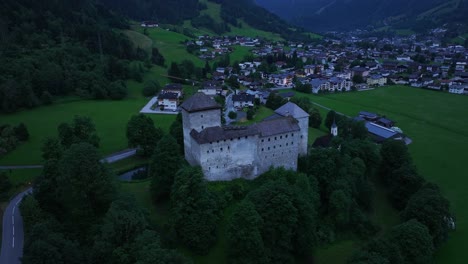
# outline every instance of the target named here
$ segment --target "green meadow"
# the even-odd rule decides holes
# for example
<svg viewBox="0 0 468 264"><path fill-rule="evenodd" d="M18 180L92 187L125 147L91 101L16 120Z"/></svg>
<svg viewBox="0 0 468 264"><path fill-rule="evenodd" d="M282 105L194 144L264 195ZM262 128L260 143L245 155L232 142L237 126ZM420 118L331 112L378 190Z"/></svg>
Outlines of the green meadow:
<svg viewBox="0 0 468 264"><path fill-rule="evenodd" d="M468 205L465 200L468 196L468 190L466 186L468 182L468 171L464 165L466 161L468 145L468 97L457 95L402 86L393 86L380 88L371 91L321 95L317 96L313 95L297 94L301 96L306 96L315 102L351 116L355 116L362 110L374 112L384 115L397 122L396 126L400 127L413 141L409 149L420 174L430 181L437 183L451 203L452 209L456 217L457 229L450 234L449 240L436 254L436 263L464 263L468 256L468 251L464 250L468 240ZM384 209L383 216L380 221L394 222L396 217L393 213ZM340 246L336 253L338 254L342 248Z"/></svg>
<svg viewBox="0 0 468 264"><path fill-rule="evenodd" d="M100 148L102 155L107 155L127 148L126 129L126 124L132 115L138 114L141 109L149 100L141 95L141 90L144 83L139 83L132 81L128 81L129 97L121 101L113 101L107 100L103 101L93 100L64 100L49 106L43 106L30 110L25 110L12 114L6 114L0 115L0 119L2 123L15 124L22 122L26 124L30 134L30 138L27 142L20 144L18 148L0 159L0 165L34 165L42 162L40 149L45 138L49 137L53 137L57 135L57 126L63 122L70 122L75 115L88 116L94 121L98 135L101 137ZM171 123L175 120L175 115L150 115L154 121L155 125L167 132ZM145 75L145 80L158 79L163 86L166 81L161 75L165 70L159 67L154 67Z"/></svg>

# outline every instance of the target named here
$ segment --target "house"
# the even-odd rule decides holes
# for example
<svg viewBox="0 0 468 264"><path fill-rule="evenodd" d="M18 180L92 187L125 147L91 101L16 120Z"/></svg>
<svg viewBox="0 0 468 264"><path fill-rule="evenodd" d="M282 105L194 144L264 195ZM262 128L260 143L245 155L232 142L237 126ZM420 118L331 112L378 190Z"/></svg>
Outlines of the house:
<svg viewBox="0 0 468 264"><path fill-rule="evenodd" d="M364 120L371 121L375 121L379 119L379 116L377 114L370 112L365 111L361 111L360 113L359 111L359 117L363 118Z"/></svg>
<svg viewBox="0 0 468 264"><path fill-rule="evenodd" d="M157 27L159 26L157 22L151 21L144 21L141 23L141 27L145 27L152 28Z"/></svg>
<svg viewBox="0 0 468 264"><path fill-rule="evenodd" d="M294 75L292 74L285 73L281 74L271 74L269 78L269 82L278 85L276 86L289 87L293 84L292 83Z"/></svg>
<svg viewBox="0 0 468 264"><path fill-rule="evenodd" d="M386 84L387 82L387 78L380 75L371 75L367 80L367 84L370 86L382 86Z"/></svg>
<svg viewBox="0 0 468 264"><path fill-rule="evenodd" d="M243 94L235 94L237 95L233 95L232 98L233 104L235 108L240 108L254 106L255 95Z"/></svg>
<svg viewBox="0 0 468 264"><path fill-rule="evenodd" d="M464 92L465 87L462 85L453 85L449 86L449 93L458 94L463 94Z"/></svg>
<svg viewBox="0 0 468 264"><path fill-rule="evenodd" d="M312 93L318 94L320 91L329 91L330 87L330 83L327 81L329 80L316 78L310 81L310 83L312 87Z"/></svg>
<svg viewBox="0 0 468 264"><path fill-rule="evenodd" d="M379 125L383 126L387 128L390 128L394 126L395 124L395 122L387 118L383 117L380 118L376 120L378 121L374 122Z"/></svg>
<svg viewBox="0 0 468 264"><path fill-rule="evenodd" d="M179 104L179 97L177 93L167 92L163 93L162 91L158 96L158 106L159 106L161 110L167 110L176 111Z"/></svg>
<svg viewBox="0 0 468 264"><path fill-rule="evenodd" d="M361 67L354 67L353 69L352 67L353 76L358 75L359 75L365 78L366 77L369 75L369 70L367 68Z"/></svg>
<svg viewBox="0 0 468 264"><path fill-rule="evenodd" d="M161 92L162 93L173 93L177 94L178 98L184 97L183 96L183 88L181 84L173 83L166 85Z"/></svg>

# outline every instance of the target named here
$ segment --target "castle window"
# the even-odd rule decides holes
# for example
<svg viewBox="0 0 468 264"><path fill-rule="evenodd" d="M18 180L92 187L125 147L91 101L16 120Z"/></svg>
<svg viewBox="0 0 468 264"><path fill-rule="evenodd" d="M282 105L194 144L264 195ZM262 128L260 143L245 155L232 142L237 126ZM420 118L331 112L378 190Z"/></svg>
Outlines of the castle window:
<svg viewBox="0 0 468 264"><path fill-rule="evenodd" d="M268 147L268 150L270 150L270 147Z"/></svg>
<svg viewBox="0 0 468 264"><path fill-rule="evenodd" d="M295 144L293 143L295 142L291 142L291 145Z"/></svg>
<svg viewBox="0 0 468 264"><path fill-rule="evenodd" d="M219 140L216 142L219 143Z"/></svg>
<svg viewBox="0 0 468 264"><path fill-rule="evenodd" d="M216 166L217 169L220 167Z"/></svg>
<svg viewBox="0 0 468 264"><path fill-rule="evenodd" d="M268 138L269 143L270 142L270 138Z"/></svg>
<svg viewBox="0 0 468 264"><path fill-rule="evenodd" d="M279 145L280 149L282 146L283 145Z"/></svg>
<svg viewBox="0 0 468 264"><path fill-rule="evenodd" d="M275 137L275 140L277 140L277 137Z"/></svg>
<svg viewBox="0 0 468 264"><path fill-rule="evenodd" d="M204 126L201 127L203 131L204 127Z"/></svg>
<svg viewBox="0 0 468 264"><path fill-rule="evenodd" d="M292 133L292 136L294 136L294 133Z"/></svg>
<svg viewBox="0 0 468 264"><path fill-rule="evenodd" d="M276 154L271 155L274 157L275 155Z"/></svg>
<svg viewBox="0 0 468 264"><path fill-rule="evenodd" d="M263 144L264 140L264 139L262 139L261 141Z"/></svg>
<svg viewBox="0 0 468 264"><path fill-rule="evenodd" d="M238 137L238 141L239 140L242 138Z"/></svg>
<svg viewBox="0 0 468 264"><path fill-rule="evenodd" d="M276 149L276 146L273 146L274 149Z"/></svg>
<svg viewBox="0 0 468 264"><path fill-rule="evenodd" d="M223 148L220 148L221 153L223 150Z"/></svg>
<svg viewBox="0 0 468 264"><path fill-rule="evenodd" d="M264 151L264 148L262 148L262 151Z"/></svg>
<svg viewBox="0 0 468 264"><path fill-rule="evenodd" d="M211 170L211 167L209 167L209 170Z"/></svg>
<svg viewBox="0 0 468 264"><path fill-rule="evenodd" d="M288 138L288 135L285 135L285 138Z"/></svg>
<svg viewBox="0 0 468 264"><path fill-rule="evenodd" d="M303 136L302 134L300 138L301 138L302 140Z"/></svg>
<svg viewBox="0 0 468 264"><path fill-rule="evenodd" d="M230 146L228 146L227 149L230 150Z"/></svg>
<svg viewBox="0 0 468 264"><path fill-rule="evenodd" d="M202 113L201 118L203 118L203 114Z"/></svg>
<svg viewBox="0 0 468 264"><path fill-rule="evenodd" d="M209 155L209 150L207 152Z"/></svg>
<svg viewBox="0 0 468 264"><path fill-rule="evenodd" d="M214 153L214 150L212 150L212 153Z"/></svg>
<svg viewBox="0 0 468 264"><path fill-rule="evenodd" d="M282 137L284 136L280 136L280 139L284 138Z"/></svg>
<svg viewBox="0 0 468 264"><path fill-rule="evenodd" d="M247 137L249 136L245 136L245 139L249 138Z"/></svg>

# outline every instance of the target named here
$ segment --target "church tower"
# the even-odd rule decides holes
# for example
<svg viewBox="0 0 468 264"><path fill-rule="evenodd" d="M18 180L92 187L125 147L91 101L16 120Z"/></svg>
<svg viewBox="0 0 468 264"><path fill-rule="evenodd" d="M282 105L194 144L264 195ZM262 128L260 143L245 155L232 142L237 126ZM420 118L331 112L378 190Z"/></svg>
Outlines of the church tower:
<svg viewBox="0 0 468 264"><path fill-rule="evenodd" d="M195 159L192 152L191 144L192 140L191 133L192 130L199 132L209 127L221 126L221 106L217 104L215 100L203 93L196 93L185 101L181 106L183 123L184 146L185 156L186 160L192 165L196 165Z"/></svg>
<svg viewBox="0 0 468 264"><path fill-rule="evenodd" d="M331 135L334 137L338 136L338 128L336 124L335 120L334 118L333 123L331 127Z"/></svg>

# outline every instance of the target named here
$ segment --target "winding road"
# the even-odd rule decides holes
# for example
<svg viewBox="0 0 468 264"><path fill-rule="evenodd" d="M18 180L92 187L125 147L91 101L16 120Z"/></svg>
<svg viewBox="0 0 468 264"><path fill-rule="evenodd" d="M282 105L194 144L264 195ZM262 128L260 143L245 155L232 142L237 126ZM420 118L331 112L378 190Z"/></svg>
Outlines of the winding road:
<svg viewBox="0 0 468 264"><path fill-rule="evenodd" d="M24 196L32 192L32 188L30 188L13 198L4 213L3 222L2 247L1 246L0 263L3 264L14 264L21 263L20 257L22 257L23 249L24 236L23 227L23 222L22 217L20 213L19 208L20 203Z"/></svg>
<svg viewBox="0 0 468 264"><path fill-rule="evenodd" d="M24 241L23 222L22 217L19 209L20 203L24 196L29 194L33 191L31 187L13 198L8 205L4 213L3 220L3 224L2 245L0 255L0 264L19 264L23 255L23 245ZM128 158L136 154L136 149L130 149L112 154L103 158L100 162L113 163ZM0 166L0 169L15 169L38 168L42 168L42 165L26 165L24 166Z"/></svg>

